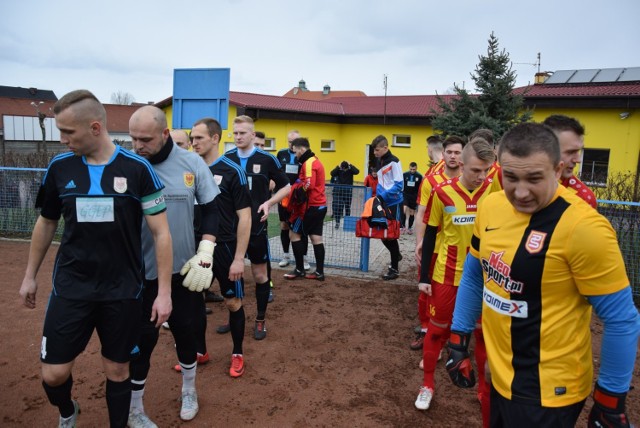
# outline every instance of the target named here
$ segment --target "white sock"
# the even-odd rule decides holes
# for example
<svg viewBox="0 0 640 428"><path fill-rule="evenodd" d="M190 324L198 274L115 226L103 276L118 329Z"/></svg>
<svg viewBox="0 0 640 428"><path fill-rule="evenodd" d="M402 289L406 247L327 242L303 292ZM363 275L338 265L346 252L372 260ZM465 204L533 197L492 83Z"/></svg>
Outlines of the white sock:
<svg viewBox="0 0 640 428"><path fill-rule="evenodd" d="M137 410L141 412L144 412L144 406L143 402L144 388L140 390L132 390L131 393L130 410ZM141 382L144 384L145 380Z"/></svg>
<svg viewBox="0 0 640 428"><path fill-rule="evenodd" d="M195 390L196 388L195 384L197 363L195 361L192 365L186 366L181 363L180 362L181 370L183 377L183 382L182 391L189 390Z"/></svg>

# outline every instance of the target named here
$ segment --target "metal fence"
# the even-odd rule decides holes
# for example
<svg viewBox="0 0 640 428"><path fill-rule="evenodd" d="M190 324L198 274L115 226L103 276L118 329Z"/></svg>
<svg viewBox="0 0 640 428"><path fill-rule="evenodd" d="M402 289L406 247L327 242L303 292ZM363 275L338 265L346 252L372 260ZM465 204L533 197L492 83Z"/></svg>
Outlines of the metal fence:
<svg viewBox="0 0 640 428"><path fill-rule="evenodd" d="M369 194L369 189L362 186L343 186L327 184L327 197L328 211L324 226L325 266L369 271L369 240L355 237L355 223ZM34 208L36 196L45 169L17 168L0 167L0 236L29 238L39 211ZM640 203L629 203L614 201L599 201L598 211L608 218L616 232L634 294L640 297ZM279 232L279 225L277 207L272 207L269 221L271 256L274 261L281 260L283 253ZM315 263L312 245L308 246L308 258L310 263ZM62 230L62 222L59 223L58 239ZM370 245L377 245L379 241L373 240Z"/></svg>

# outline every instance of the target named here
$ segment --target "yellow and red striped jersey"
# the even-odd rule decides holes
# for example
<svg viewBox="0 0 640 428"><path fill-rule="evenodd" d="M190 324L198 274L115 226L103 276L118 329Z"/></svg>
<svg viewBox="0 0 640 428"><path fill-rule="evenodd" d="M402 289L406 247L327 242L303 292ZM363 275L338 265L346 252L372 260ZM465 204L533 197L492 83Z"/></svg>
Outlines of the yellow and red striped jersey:
<svg viewBox="0 0 640 428"><path fill-rule="evenodd" d="M561 178L560 183L570 191L575 194L587 203L594 208L597 208L597 203L595 194L579 179L575 175L567 179Z"/></svg>

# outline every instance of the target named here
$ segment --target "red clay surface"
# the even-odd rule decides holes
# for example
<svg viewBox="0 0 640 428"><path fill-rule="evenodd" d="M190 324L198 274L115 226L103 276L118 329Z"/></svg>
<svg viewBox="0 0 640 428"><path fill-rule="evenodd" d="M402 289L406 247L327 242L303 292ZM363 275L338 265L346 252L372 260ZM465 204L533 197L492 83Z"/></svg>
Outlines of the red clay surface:
<svg viewBox="0 0 640 428"><path fill-rule="evenodd" d="M430 410L421 413L413 405L423 376L417 366L422 353L408 349L416 319L417 290L410 286L379 281L366 281L333 276L323 283L306 280L286 282L280 279L283 271L274 269L276 300L269 307L267 316L268 338L255 342L252 333L255 304L252 281L248 281L246 305L247 325L244 347L247 369L240 379L231 379L228 374L231 346L231 336L215 334L215 327L226 320L227 314L222 304L208 304L215 311L209 317L208 348L213 360L197 369L200 412L192 422L184 423L179 418L180 375L171 369L176 360L171 334L163 329L153 360L145 397L146 412L161 427L188 425L193 427L262 426L295 427L399 427L420 426L473 428L481 426L480 409L475 390L461 390L451 385L441 361L436 372L436 394ZM28 243L0 241L0 264L3 274L0 280L0 329L2 340L0 359L0 422L2 427L51 426L57 424L57 410L48 403L41 385L39 354L42 321L50 285L52 262L58 247L51 247L39 276L39 290L36 310L30 310L21 305L18 293L28 254ZM73 396L78 399L82 410L77 423L81 427L108 426L99 345L95 334L85 352L77 358L74 370ZM627 401L628 413L634 423L640 422L640 401L637 391L631 391ZM594 348L599 349L601 326L594 321ZM585 426L584 417L591 404L590 398L578 426ZM640 371L636 363L634 384Z"/></svg>

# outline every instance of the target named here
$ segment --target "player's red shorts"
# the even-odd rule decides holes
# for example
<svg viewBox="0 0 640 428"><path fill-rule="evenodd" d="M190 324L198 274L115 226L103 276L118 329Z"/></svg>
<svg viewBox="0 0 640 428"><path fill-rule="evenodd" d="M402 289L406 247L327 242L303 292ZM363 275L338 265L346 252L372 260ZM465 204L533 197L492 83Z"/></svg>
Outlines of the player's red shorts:
<svg viewBox="0 0 640 428"><path fill-rule="evenodd" d="M429 313L431 320L439 324L451 324L458 288L457 286L441 284L435 281L432 281L432 294L429 299Z"/></svg>

